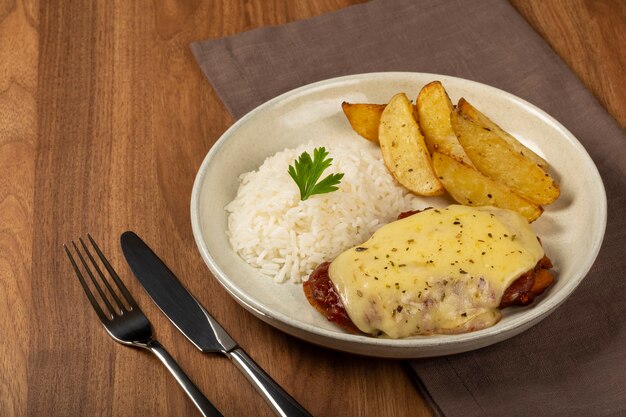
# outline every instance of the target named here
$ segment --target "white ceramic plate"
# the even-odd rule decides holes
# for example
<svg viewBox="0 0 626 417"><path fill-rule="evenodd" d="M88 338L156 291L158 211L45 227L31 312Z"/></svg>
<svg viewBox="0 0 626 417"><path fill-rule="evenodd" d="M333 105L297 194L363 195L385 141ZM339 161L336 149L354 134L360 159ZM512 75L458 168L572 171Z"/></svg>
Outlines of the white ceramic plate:
<svg viewBox="0 0 626 417"><path fill-rule="evenodd" d="M553 118L538 108L508 93L483 84L452 77L431 74L398 72L363 74L336 78L301 87L275 98L253 110L227 130L206 156L196 177L191 200L191 217L194 236L201 254L213 274L224 287L242 306L267 323L294 336L326 347L360 354L384 357L411 358L443 355L476 349L507 339L531 327L552 312L574 291L591 267L601 246L606 224L606 197L601 178L592 160L574 136ZM316 138L352 135L355 140L362 140L352 131L341 110L341 101L385 103L397 92L405 92L411 98L415 98L422 86L433 80L441 80L454 102L463 96L522 142L547 159L551 166L551 173L561 185L561 196L533 225L555 267L556 282L545 295L528 308L505 308L502 321L490 328L466 334L426 336L395 340L348 334L329 322L310 306L304 296L301 285L289 283L277 284L248 265L232 250L226 235L227 215L223 207L236 196L239 175L258 168L268 156ZM444 206L453 202L448 197L424 198L424 206Z"/></svg>

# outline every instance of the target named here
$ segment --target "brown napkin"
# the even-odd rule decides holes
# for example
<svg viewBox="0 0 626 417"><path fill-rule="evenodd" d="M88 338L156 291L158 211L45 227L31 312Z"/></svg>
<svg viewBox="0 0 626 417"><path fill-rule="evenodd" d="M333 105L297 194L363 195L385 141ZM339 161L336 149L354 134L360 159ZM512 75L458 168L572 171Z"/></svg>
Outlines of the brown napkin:
<svg viewBox="0 0 626 417"><path fill-rule="evenodd" d="M379 0L318 17L277 27L266 27L226 38L193 43L192 50L206 76L234 117L238 118L262 103L288 90L319 80L349 74L383 71L407 71L446 74L486 83L522 97L546 111L566 126L583 144L597 165L604 181L608 197L608 224L602 249L592 270L570 299L553 314L527 332L499 344L464 354L408 362L445 416L626 416L626 212L626 135L573 73L506 1Z"/></svg>

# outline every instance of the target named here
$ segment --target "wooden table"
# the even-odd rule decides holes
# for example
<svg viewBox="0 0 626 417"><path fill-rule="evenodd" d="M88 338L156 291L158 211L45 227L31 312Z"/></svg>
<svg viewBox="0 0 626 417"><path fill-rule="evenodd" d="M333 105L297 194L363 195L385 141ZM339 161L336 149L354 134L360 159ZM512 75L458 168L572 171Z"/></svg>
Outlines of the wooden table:
<svg viewBox="0 0 626 417"><path fill-rule="evenodd" d="M143 236L182 278L190 289L258 363L316 416L430 416L430 411L397 361L359 357L320 349L283 334L250 315L234 302L210 275L196 249L191 231L188 206L195 173L208 149L233 121L195 63L188 47L191 41L234 34L254 28L307 18L359 2L354 0L264 1L124 1L62 2L35 0L0 0L0 357L0 416L114 416L127 415L192 416L198 413L162 365L148 353L115 344L102 329L79 286L60 245L89 231L97 238L154 325L158 337L198 385L226 416L273 416L272 412L239 371L226 358L200 354L164 317L136 283L124 261L118 243L120 233L131 228ZM611 114L626 128L625 76L626 3L620 0L514 1L515 6L585 82Z"/></svg>

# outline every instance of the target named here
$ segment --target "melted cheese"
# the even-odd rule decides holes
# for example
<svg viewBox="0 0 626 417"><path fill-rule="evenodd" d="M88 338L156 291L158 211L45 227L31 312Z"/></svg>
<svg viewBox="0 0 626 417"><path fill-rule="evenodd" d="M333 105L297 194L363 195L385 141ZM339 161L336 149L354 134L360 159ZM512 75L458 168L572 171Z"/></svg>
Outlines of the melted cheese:
<svg viewBox="0 0 626 417"><path fill-rule="evenodd" d="M382 333L393 339L421 334L454 333L475 330L493 325L500 319L499 303L506 288L523 273L533 268L544 255L543 248L525 219L515 212L491 207L472 207L453 205L443 209L430 209L382 227L368 241L341 254L329 266L329 275L338 290L347 312L356 326L363 332L378 335Z"/></svg>

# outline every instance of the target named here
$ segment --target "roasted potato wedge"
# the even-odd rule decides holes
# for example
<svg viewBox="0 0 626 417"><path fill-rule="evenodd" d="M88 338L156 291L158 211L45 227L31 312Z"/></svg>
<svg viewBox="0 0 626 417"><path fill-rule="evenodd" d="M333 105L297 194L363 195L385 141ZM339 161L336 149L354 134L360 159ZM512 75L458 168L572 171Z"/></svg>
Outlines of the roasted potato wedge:
<svg viewBox="0 0 626 417"><path fill-rule="evenodd" d="M428 196L442 194L445 190L433 171L431 158L413 113L413 107L405 93L399 93L392 98L381 115L379 129L379 141L385 165L400 184L416 194Z"/></svg>
<svg viewBox="0 0 626 417"><path fill-rule="evenodd" d="M438 81L433 81L422 88L416 100L417 106L417 117L420 128L424 136L425 142L430 153L439 152L450 156L468 165L473 166L473 164L460 144L452 128L450 117L451 112L454 110L454 106L442 84Z"/></svg>
<svg viewBox="0 0 626 417"><path fill-rule="evenodd" d="M501 128L495 123L469 103L462 97L459 101L457 106L464 115L484 127L489 129L509 144L512 149L529 159L545 170L549 169L547 161L519 142L517 139Z"/></svg>
<svg viewBox="0 0 626 417"><path fill-rule="evenodd" d="M514 192L535 204L540 205L550 204L557 199L560 194L559 186L544 169L512 148L499 134L470 117L466 115L461 107L457 107L453 112L451 118L453 128L461 144L469 157L480 172L493 179L506 185Z"/></svg>
<svg viewBox="0 0 626 417"><path fill-rule="evenodd" d="M461 204L473 206L484 206L488 205L516 211L526 218L530 222L536 220L543 212L542 208L517 195L506 186L489 178L473 168L464 164L449 156L435 151L433 155L433 167L439 179L453 199Z"/></svg>
<svg viewBox="0 0 626 417"><path fill-rule="evenodd" d="M378 129L381 115L386 105L382 104L350 103L344 101L342 104L342 108L353 130L361 136L373 142L378 143Z"/></svg>

